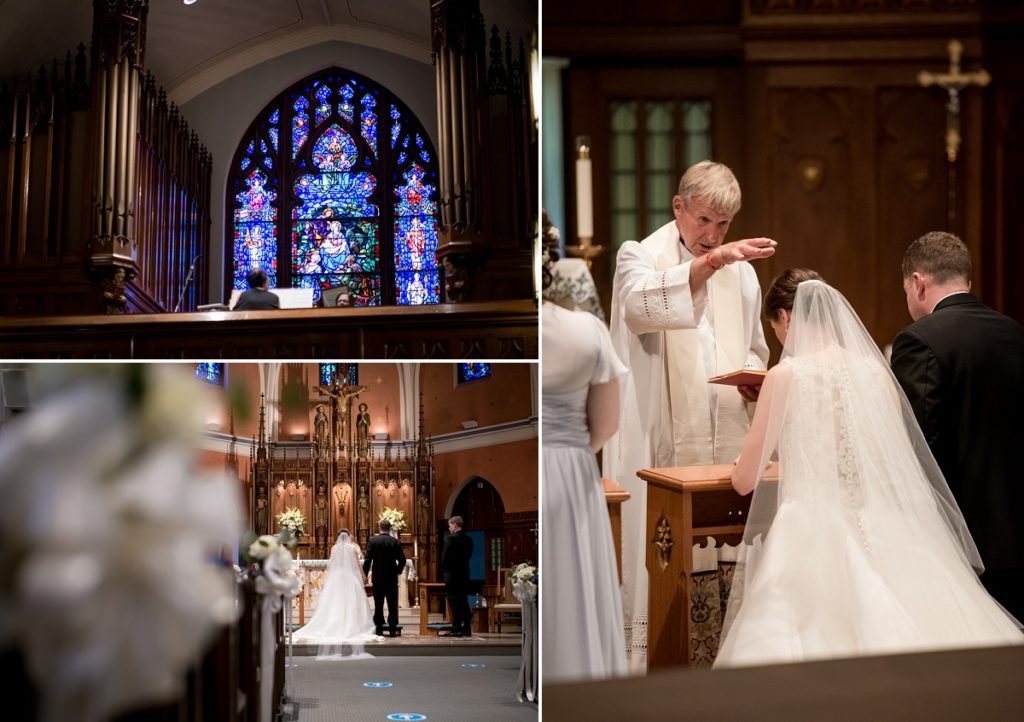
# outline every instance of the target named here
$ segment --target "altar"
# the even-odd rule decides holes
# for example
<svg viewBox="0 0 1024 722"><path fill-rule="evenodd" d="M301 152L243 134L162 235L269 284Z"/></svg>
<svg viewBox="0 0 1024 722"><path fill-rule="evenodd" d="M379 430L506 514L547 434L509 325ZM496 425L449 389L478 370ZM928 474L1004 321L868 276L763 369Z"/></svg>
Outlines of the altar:
<svg viewBox="0 0 1024 722"><path fill-rule="evenodd" d="M293 561L302 585L302 591L291 600L292 610L292 621L298 628L309 622L316 610L320 593L327 579L328 560L324 559L309 560L303 559ZM410 599L415 600L415 593L410 597L408 575L404 573L399 576L399 609L409 608ZM373 591L372 584L368 582L365 585L368 606L373 610Z"/></svg>

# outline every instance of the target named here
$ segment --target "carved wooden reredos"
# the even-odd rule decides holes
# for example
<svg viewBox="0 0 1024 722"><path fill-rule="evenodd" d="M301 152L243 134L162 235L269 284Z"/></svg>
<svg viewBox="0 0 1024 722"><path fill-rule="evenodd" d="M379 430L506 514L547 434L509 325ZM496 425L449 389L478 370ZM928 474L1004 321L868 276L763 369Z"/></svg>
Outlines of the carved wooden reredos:
<svg viewBox="0 0 1024 722"><path fill-rule="evenodd" d="M402 511L407 525L400 535L409 557L417 556L417 574L426 575L435 557L433 524L434 494L434 450L430 438L425 434L423 400L420 396L418 433L415 440L373 447L369 429L373 409L358 399L367 387L352 383L344 376L334 378L331 384L312 387L321 395L314 403L311 441L301 445L276 443L267 438L266 403L261 394L258 436L253 438L249 472L250 521L257 534L278 533L275 516L288 507L298 507L307 518L306 532L299 545L304 555L325 559L341 529L348 529L354 541L364 547L370 536L377 532L377 521L385 507Z"/></svg>

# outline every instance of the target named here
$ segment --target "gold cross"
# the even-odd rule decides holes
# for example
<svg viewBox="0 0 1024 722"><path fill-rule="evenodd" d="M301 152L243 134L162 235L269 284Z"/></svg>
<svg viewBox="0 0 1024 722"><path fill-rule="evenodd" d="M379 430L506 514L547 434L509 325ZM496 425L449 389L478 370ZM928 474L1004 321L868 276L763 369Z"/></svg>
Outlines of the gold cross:
<svg viewBox="0 0 1024 722"><path fill-rule="evenodd" d="M953 163L957 160L958 150L961 143L960 126L960 113L959 92L972 84L983 88L990 83L991 77L985 69L963 74L960 69L960 61L963 49L962 43L955 39L949 41L950 68L948 73L932 73L928 71L921 71L918 76L919 83L926 87L936 85L948 92L947 111L946 150L948 162Z"/></svg>

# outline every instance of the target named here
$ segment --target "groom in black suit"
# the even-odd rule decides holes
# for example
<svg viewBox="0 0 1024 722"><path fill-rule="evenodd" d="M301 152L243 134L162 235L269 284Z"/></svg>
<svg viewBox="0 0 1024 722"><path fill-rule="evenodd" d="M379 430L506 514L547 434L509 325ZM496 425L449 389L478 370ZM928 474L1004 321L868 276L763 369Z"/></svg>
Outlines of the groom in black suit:
<svg viewBox="0 0 1024 722"><path fill-rule="evenodd" d="M384 617L383 608L387 599L389 636L396 637L399 616L398 607L398 576L405 568L406 560L399 541L390 535L391 522L383 518L379 522L379 533L369 540L363 565L364 574L373 571L372 582L375 605L374 620L377 636L383 635Z"/></svg>
<svg viewBox="0 0 1024 722"><path fill-rule="evenodd" d="M915 321L894 338L891 368L908 397L927 442L960 507L986 568L980 579L988 591L1013 615L1024 620L1024 526L1020 518L1024 505L1024 489L1019 452L1018 416L1024 408L1024 326L981 303L970 291L972 267L968 249L958 237L944 232L929 232L908 247L902 264L909 313Z"/></svg>

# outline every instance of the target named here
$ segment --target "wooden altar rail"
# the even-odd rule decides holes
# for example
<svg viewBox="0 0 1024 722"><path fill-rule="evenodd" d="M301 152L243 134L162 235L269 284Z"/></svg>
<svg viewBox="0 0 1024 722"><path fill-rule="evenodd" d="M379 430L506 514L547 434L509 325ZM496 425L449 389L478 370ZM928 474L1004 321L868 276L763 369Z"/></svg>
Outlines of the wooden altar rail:
<svg viewBox="0 0 1024 722"><path fill-rule="evenodd" d="M620 583L622 579L622 526L621 505L630 499L631 495L619 485L609 479L603 478L601 479L609 515Z"/></svg>
<svg viewBox="0 0 1024 722"><path fill-rule="evenodd" d="M730 483L733 464L638 470L637 475L648 484L645 533L646 565L649 577L648 604L648 668L684 665L689 663L691 576L694 572L693 545L711 537L719 543L737 544L741 541L751 496L739 496ZM765 472L764 479L777 479L777 465L773 465Z"/></svg>
<svg viewBox="0 0 1024 722"><path fill-rule="evenodd" d="M537 310L532 300L405 307L298 309L269 311L221 312L44 318L0 318L0 358L115 359L387 359L532 359L537 357Z"/></svg>

